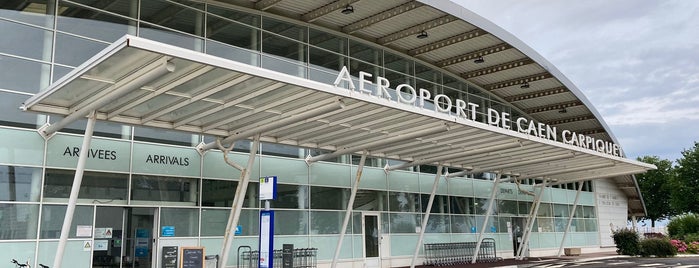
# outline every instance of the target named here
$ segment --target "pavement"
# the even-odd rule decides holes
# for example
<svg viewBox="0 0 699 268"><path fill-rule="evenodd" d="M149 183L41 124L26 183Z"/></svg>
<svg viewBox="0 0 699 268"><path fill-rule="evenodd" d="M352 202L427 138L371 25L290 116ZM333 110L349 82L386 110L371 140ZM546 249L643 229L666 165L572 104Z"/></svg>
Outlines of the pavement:
<svg viewBox="0 0 699 268"><path fill-rule="evenodd" d="M619 255L615 252L601 252L599 253L592 253L582 254L578 256L564 256L558 257L554 256L548 257L533 257L522 260L508 259L504 259L500 261L487 263L462 264L443 266L439 266L439 268L486 268L490 267L511 268L519 268L530 267L545 261L551 262L562 261L571 262L569 261L582 262L610 259L623 258L629 258L631 256ZM426 268L435 267L437 266L415 266L417 267Z"/></svg>

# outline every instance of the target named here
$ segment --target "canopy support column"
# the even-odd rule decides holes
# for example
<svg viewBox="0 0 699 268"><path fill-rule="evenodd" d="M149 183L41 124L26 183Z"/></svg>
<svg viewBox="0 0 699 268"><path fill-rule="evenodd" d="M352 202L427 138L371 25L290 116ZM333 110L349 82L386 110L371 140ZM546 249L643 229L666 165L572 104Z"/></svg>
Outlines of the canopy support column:
<svg viewBox="0 0 699 268"><path fill-rule="evenodd" d="M352 214L354 202L362 174L363 169L368 151L364 151L361 157L359 162L355 179L351 192L345 215L344 216L343 223L339 239L337 243L336 249L334 253L334 256L332 261L331 268L335 268L336 267L342 245L346 232L347 227Z"/></svg>
<svg viewBox="0 0 699 268"><path fill-rule="evenodd" d="M534 222L539 209L542 195L547 184L546 178L540 186L540 190L538 194L535 199L533 206L527 219L526 225L522 239L520 243L518 251L514 258L517 260L522 260L524 254L528 248L528 241L533 228Z"/></svg>
<svg viewBox="0 0 699 268"><path fill-rule="evenodd" d="M471 260L472 265L477 261L477 257L481 247L482 239L486 229L486 225L489 220L490 216L492 212L495 201L496 192L497 188L502 176L502 172L499 172L496 176L491 193L488 204L488 206L482 226L480 231L478 237L475 250Z"/></svg>
<svg viewBox="0 0 699 268"><path fill-rule="evenodd" d="M579 182L579 186L576 195L573 207L570 213L570 214L566 227L558 252L557 257L560 257L562 253L564 244L566 239L574 216L579 202L580 194L584 185L584 182Z"/></svg>
<svg viewBox="0 0 699 268"><path fill-rule="evenodd" d="M78 196L89 151L96 119L95 111L92 111L88 116L84 137L81 149L80 149L78 161L66 212L64 219L53 265L52 267L60 268L64 254L65 248L69 234L77 202Z"/></svg>
<svg viewBox="0 0 699 268"><path fill-rule="evenodd" d="M250 150L250 154L246 168L241 171L241 179L237 187L227 225L224 237L222 251L220 255L221 259L219 262L219 268L224 268L228 260L230 248L232 243L235 229L238 223L249 181L250 173L256 157L260 141L260 134L254 135L253 144ZM228 153L224 152L224 156Z"/></svg>
<svg viewBox="0 0 699 268"><path fill-rule="evenodd" d="M439 179L440 179L443 167L442 165L438 165L433 186L429 199L426 209L425 215L422 221L420 233L414 253L412 257L411 264L411 268L415 268L415 262L421 245L423 241L425 231L431 211L432 206L437 188L439 184Z"/></svg>

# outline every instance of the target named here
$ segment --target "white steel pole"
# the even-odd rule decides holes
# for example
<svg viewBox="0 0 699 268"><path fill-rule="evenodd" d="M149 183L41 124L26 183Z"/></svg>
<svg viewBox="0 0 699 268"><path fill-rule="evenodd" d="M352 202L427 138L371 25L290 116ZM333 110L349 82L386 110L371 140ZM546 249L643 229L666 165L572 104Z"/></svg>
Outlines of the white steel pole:
<svg viewBox="0 0 699 268"><path fill-rule="evenodd" d="M563 237L561 242L557 256L558 257L560 257L562 253L564 244L570 227L579 202L580 194L584 185L584 182L579 182L579 186L576 195L573 207L570 213L570 217L569 217Z"/></svg>
<svg viewBox="0 0 699 268"><path fill-rule="evenodd" d="M335 268L336 267L344 237L345 236L347 227L353 211L353 206L360 181L362 174L363 169L365 162L366 156L368 152L364 151L361 157L359 162L355 180L352 188L351 193L347 207L346 212L344 216L343 223L340 235L331 265L331 268Z"/></svg>
<svg viewBox="0 0 699 268"><path fill-rule="evenodd" d="M517 260L522 260L524 254L528 248L528 241L533 228L534 222L539 210L540 206L541 198L543 194L546 187L547 183L546 179L543 180L545 181L541 184L539 193L532 209L532 212L527 222L527 226L525 228L525 232L517 254L515 256Z"/></svg>
<svg viewBox="0 0 699 268"><path fill-rule="evenodd" d="M502 175L502 172L499 172L496 176L491 193L491 195L489 199L489 203L485 217L476 243L476 247L471 262L472 264L476 262L478 254L480 250L483 235L486 229L486 225L489 220L490 215L492 212L493 206L495 202L496 191Z"/></svg>
<svg viewBox="0 0 699 268"><path fill-rule="evenodd" d="M439 184L439 179L440 179L443 167L442 165L439 165L436 172L432 190L430 196L426 209L425 217L423 218L420 232L416 247L411 261L411 268L414 268L416 259L419 252L420 246L422 244L426 227L428 222L434 198L437 188Z"/></svg>
<svg viewBox="0 0 699 268"><path fill-rule="evenodd" d="M219 264L219 268L224 268L228 260L230 248L234 237L234 231L238 223L247 188L252 167L259 147L260 139L260 133L254 136L253 145L250 150L250 154L246 168L241 172L241 180L238 185L232 206L232 210L227 223L226 231L224 235L223 248L222 247L221 258Z"/></svg>
<svg viewBox="0 0 699 268"><path fill-rule="evenodd" d="M83 175L93 133L94 126L96 119L95 112L93 111L89 114L83 141L81 149L80 149L78 161L66 212L64 219L53 265L54 268L60 268L65 250L76 206Z"/></svg>

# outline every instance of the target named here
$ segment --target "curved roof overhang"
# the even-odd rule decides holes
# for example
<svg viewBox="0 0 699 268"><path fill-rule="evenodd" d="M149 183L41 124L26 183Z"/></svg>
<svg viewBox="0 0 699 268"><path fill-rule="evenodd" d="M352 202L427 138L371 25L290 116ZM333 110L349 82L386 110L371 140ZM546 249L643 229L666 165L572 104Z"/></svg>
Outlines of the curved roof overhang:
<svg viewBox="0 0 699 268"><path fill-rule="evenodd" d="M299 23L307 23L347 34L407 55L451 73L468 81L493 95L495 99L512 105L514 109L540 122L618 144L617 140L599 113L581 91L552 64L524 43L505 30L480 16L453 2L440 0L405 0L385 1L349 0L327 1L301 0L217 0L217 2L281 16ZM645 207L635 178L631 175L610 178L629 199L629 215L645 216ZM341 11L348 5L352 5L353 12L345 15ZM423 31L428 32L428 38L415 38ZM483 57L484 63L474 63L477 57Z"/></svg>
<svg viewBox="0 0 699 268"><path fill-rule="evenodd" d="M94 112L97 119L111 122L176 130L218 136L226 144L260 135L263 141L328 150L334 152L310 159L317 160L338 154L367 152L371 156L398 159L414 165L429 164L476 171L492 170L525 178L545 178L557 184L642 173L655 166L527 134L490 125L429 109L273 71L137 37L125 36L50 86L25 102L22 110L62 115L65 119L40 129L40 133L50 135L65 126ZM216 148L213 143L201 146L201 150Z"/></svg>

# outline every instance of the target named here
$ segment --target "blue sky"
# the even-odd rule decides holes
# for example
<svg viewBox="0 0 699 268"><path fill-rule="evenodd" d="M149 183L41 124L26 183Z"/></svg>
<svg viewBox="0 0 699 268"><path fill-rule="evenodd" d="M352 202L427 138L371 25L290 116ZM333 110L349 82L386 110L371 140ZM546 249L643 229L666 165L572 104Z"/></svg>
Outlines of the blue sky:
<svg viewBox="0 0 699 268"><path fill-rule="evenodd" d="M497 24L527 44L551 62L581 90L602 115L629 158L647 155L654 155L673 161L681 157L681 151L692 147L695 141L699 141L699 1L667 0L587 0L583 1L565 0L451 0Z"/></svg>

